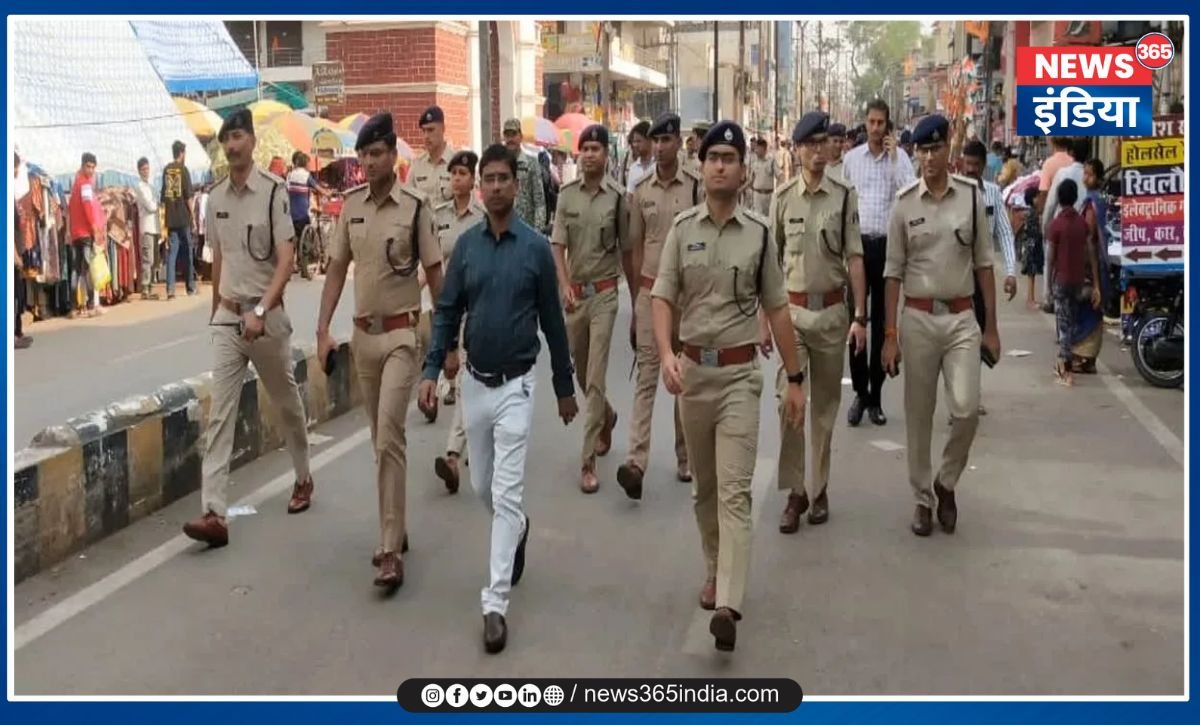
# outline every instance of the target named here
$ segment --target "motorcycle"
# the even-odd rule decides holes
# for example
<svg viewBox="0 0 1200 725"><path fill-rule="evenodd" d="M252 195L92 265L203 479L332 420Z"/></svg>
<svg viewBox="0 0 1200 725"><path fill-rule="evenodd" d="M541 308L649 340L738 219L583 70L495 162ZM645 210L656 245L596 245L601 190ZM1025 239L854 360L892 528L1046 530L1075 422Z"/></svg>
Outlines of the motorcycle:
<svg viewBox="0 0 1200 725"><path fill-rule="evenodd" d="M1125 293L1133 297L1133 320L1130 349L1134 364L1140 375L1152 386L1162 388L1181 388L1184 381L1184 347L1185 330L1183 281L1181 274L1167 277L1140 280Z"/></svg>

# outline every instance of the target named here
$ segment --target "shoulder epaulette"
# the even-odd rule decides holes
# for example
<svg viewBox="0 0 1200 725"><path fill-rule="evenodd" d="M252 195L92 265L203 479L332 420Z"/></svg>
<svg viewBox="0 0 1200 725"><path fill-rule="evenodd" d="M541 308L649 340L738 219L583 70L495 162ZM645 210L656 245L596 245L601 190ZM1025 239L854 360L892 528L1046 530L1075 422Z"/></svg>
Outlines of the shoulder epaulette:
<svg viewBox="0 0 1200 725"><path fill-rule="evenodd" d="M657 172L653 172L655 173L648 174L642 178L634 185L634 189L636 190L653 179Z"/></svg>
<svg viewBox="0 0 1200 725"><path fill-rule="evenodd" d="M826 174L825 178L829 180L832 184L844 190L849 190L852 188L850 184L842 178Z"/></svg>
<svg viewBox="0 0 1200 725"><path fill-rule="evenodd" d="M285 183L284 179L273 174L266 170L256 166L256 170L263 176L274 183L278 184Z"/></svg>
<svg viewBox="0 0 1200 725"><path fill-rule="evenodd" d="M453 200L449 200L437 204L433 207L435 211L439 212L451 207L454 203Z"/></svg>
<svg viewBox="0 0 1200 725"><path fill-rule="evenodd" d="M369 184L365 183L352 187L346 190L343 194L343 196L348 196L355 193L365 190L369 188Z"/></svg>
<svg viewBox="0 0 1200 725"><path fill-rule="evenodd" d="M741 209L747 219L755 222L760 225L766 230L770 230L770 222L765 217L750 209L743 207Z"/></svg>
<svg viewBox="0 0 1200 725"><path fill-rule="evenodd" d="M914 180L904 187L897 191L897 198L903 197L918 188L921 180Z"/></svg>
<svg viewBox="0 0 1200 725"><path fill-rule="evenodd" d="M796 176L791 179L783 183L775 192L776 196L780 196L798 184L801 178L800 176Z"/></svg>
<svg viewBox="0 0 1200 725"><path fill-rule="evenodd" d="M672 223L673 227L678 225L682 222L692 218L698 215L700 211L700 207L696 206L678 213L674 218Z"/></svg>
<svg viewBox="0 0 1200 725"><path fill-rule="evenodd" d="M624 194L626 190L618 182L606 174L604 178L607 184L615 191L620 194ZM646 177L649 178L649 175Z"/></svg>
<svg viewBox="0 0 1200 725"><path fill-rule="evenodd" d="M428 202L429 200L420 192L406 185L402 185L400 188L401 192L408 195L418 202Z"/></svg>
<svg viewBox="0 0 1200 725"><path fill-rule="evenodd" d="M216 191L217 188L229 181L229 177L230 176L226 175L217 180L213 185L212 191Z"/></svg>
<svg viewBox="0 0 1200 725"><path fill-rule="evenodd" d="M573 179L560 187L560 191L572 187L580 185L582 182L582 176L578 176L574 179Z"/></svg>
<svg viewBox="0 0 1200 725"><path fill-rule="evenodd" d="M974 179L958 174L950 174L950 177L956 181L970 186L977 187L977 183Z"/></svg>

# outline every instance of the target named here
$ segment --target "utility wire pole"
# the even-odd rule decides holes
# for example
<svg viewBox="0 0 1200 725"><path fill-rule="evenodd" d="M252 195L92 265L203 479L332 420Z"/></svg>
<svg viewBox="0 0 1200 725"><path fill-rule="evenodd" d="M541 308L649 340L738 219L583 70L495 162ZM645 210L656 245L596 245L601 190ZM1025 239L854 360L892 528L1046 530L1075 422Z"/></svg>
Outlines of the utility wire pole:
<svg viewBox="0 0 1200 725"><path fill-rule="evenodd" d="M609 113L610 67L611 39L610 40L611 24L607 21L601 21L601 40L602 46L600 50L601 60L601 72L600 79L601 89L602 123L606 128L610 126Z"/></svg>
<svg viewBox="0 0 1200 725"><path fill-rule="evenodd" d="M479 80L480 92L480 102L481 136L485 146L490 145L494 138L492 126L491 101L494 91L491 87L491 21L480 21L478 25L480 76Z"/></svg>
<svg viewBox="0 0 1200 725"><path fill-rule="evenodd" d="M715 123L721 120L719 100L720 83L719 38L720 40L719 25L719 21L713 21L713 70L712 111L712 122Z"/></svg>

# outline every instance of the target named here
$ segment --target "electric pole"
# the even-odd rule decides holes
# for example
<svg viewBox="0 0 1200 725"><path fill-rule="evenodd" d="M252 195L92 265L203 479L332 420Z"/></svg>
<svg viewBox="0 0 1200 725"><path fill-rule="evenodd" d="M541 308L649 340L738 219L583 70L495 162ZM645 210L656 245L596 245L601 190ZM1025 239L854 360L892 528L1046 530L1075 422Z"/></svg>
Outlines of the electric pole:
<svg viewBox="0 0 1200 725"><path fill-rule="evenodd" d="M744 126L745 120L745 115L744 111L746 91L745 50L745 21L739 21L738 61L737 66L737 81L735 85L735 102L734 111L737 122Z"/></svg>
<svg viewBox="0 0 1200 725"><path fill-rule="evenodd" d="M479 110L481 122L481 136L485 146L490 144L495 138L492 127L491 101L494 91L491 87L491 21L480 21L478 25L480 76L479 80L480 90L480 99Z"/></svg>
<svg viewBox="0 0 1200 725"><path fill-rule="evenodd" d="M720 66L719 57L719 41L720 37L719 28L719 21L714 21L713 26L713 76L712 107L712 124L721 120L719 100L720 80L719 70Z"/></svg>
<svg viewBox="0 0 1200 725"><path fill-rule="evenodd" d="M610 64L611 42L610 38L611 26L608 21L601 21L601 40L602 46L600 50L601 60L600 90L602 119L602 123L607 129L609 126L609 108Z"/></svg>

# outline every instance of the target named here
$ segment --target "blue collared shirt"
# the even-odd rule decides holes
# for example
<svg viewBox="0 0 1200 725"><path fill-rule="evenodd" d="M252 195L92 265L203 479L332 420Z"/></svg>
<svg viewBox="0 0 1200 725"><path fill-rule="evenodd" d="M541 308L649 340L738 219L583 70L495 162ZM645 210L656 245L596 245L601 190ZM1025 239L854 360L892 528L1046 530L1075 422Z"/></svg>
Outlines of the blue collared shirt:
<svg viewBox="0 0 1200 725"><path fill-rule="evenodd" d="M546 239L514 214L509 229L496 238L487 219L465 231L456 244L436 307L431 344L425 361L423 377L435 381L443 366L448 347L458 331L462 316L468 309L464 343L471 367L485 374L507 373L517 367L534 364L541 348L537 333L539 322L551 355L553 388L558 399L574 396L573 371L558 289L555 262Z"/></svg>

